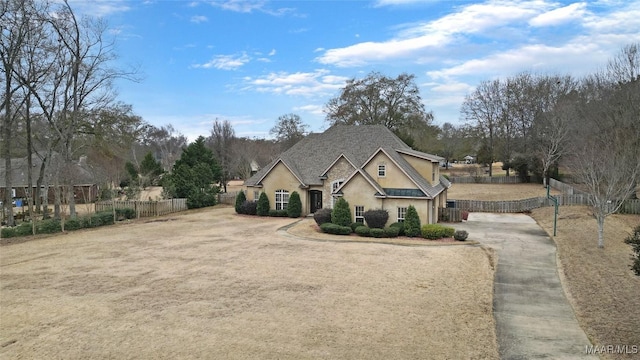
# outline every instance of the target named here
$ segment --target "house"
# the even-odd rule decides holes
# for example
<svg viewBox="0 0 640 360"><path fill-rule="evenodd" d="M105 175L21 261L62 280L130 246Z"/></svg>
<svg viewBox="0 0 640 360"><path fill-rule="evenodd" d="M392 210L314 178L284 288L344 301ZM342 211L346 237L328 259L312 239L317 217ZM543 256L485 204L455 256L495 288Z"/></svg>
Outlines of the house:
<svg viewBox="0 0 640 360"><path fill-rule="evenodd" d="M33 200L35 203L36 186L36 182L42 163L42 159L35 155L32 155L32 181L33 191L28 191L28 158L12 158L11 161L12 174L11 185L12 198L21 199L26 199L29 195L29 193L33 195ZM73 190L76 203L87 203L94 202L97 198L99 189L86 163L86 158L82 157L77 163L72 164L68 172L74 183ZM54 186L53 174L50 169L60 164L61 160L59 154L54 154L50 164L44 175L49 186L48 191L45 192L44 188L40 190L39 195L42 200L46 194L49 203L53 203L54 199ZM0 161L0 202L4 199L5 191L8 191L5 178L6 170L5 161Z"/></svg>
<svg viewBox="0 0 640 360"><path fill-rule="evenodd" d="M464 160L466 164L474 164L476 161L475 157L471 156L472 155L468 155L464 157Z"/></svg>
<svg viewBox="0 0 640 360"><path fill-rule="evenodd" d="M403 221L408 205L415 206L423 224L438 222L438 208L445 207L449 182L438 174L441 157L413 150L388 129L380 125L366 125L354 126L336 125L321 133L308 135L246 181L245 186L248 200L257 200L262 192L267 194L272 209L286 209L290 194L296 190L300 195L304 216L323 208L331 208L339 197L345 198L350 204L354 221L363 222L363 213L370 209L386 209L389 213L389 223Z"/></svg>

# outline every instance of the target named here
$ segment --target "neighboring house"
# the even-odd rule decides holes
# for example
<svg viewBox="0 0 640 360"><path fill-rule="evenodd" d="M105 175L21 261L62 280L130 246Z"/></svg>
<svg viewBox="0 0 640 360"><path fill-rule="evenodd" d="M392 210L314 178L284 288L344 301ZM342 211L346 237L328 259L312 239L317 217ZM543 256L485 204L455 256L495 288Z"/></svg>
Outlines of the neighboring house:
<svg viewBox="0 0 640 360"><path fill-rule="evenodd" d="M464 160L466 164L474 164L476 161L475 157L468 155L464 157Z"/></svg>
<svg viewBox="0 0 640 360"><path fill-rule="evenodd" d="M68 176L74 177L74 196L77 204L94 202L97 198L98 194L98 187L93 180L93 176L89 170L86 162L86 158L82 157L78 162L71 165ZM11 160L12 174L12 198L23 199L27 198L28 188L28 158L15 158ZM33 191L34 197L38 192L41 199L46 195L50 204L54 203L54 184L53 175L51 170L60 160L56 153L51 164L44 175L49 185L48 192L41 188L40 192ZM34 191L42 162L40 158L34 155L32 158L32 184ZM4 200L4 194L7 190L5 177L6 169L4 161L0 161L0 201Z"/></svg>
<svg viewBox="0 0 640 360"><path fill-rule="evenodd" d="M384 126L376 125L347 126L339 125L330 128L323 133L309 135L288 150L245 182L248 200L257 200L261 192L267 193L272 209L286 209L290 194L294 191L299 192L304 216L321 208L332 208L336 198L344 197L350 204L354 221L363 222L363 213L370 209L386 209L389 213L389 223L403 221L408 205L415 205L423 224L438 222L438 208L445 207L449 182L438 174L441 157L413 150Z"/></svg>

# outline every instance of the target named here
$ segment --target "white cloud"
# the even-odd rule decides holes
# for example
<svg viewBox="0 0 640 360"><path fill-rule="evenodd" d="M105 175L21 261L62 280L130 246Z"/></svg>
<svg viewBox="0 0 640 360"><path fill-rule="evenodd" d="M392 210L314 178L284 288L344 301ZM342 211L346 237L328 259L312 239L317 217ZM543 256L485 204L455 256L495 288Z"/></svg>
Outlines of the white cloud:
<svg viewBox="0 0 640 360"><path fill-rule="evenodd" d="M269 52L269 54L267 55L272 56L276 55L276 51L277 50L273 49Z"/></svg>
<svg viewBox="0 0 640 360"><path fill-rule="evenodd" d="M334 75L330 75L328 70L320 69L311 72L298 72L294 73L280 72L273 72L267 75L255 78L251 77L245 77L244 80L247 85L246 90L251 89L260 92L291 95L312 96L324 95L334 93L339 89L343 87L348 78Z"/></svg>
<svg viewBox="0 0 640 360"><path fill-rule="evenodd" d="M537 27L548 26L557 26L573 20L577 20L581 19L585 16L587 3L575 3L564 7L556 9L540 14L529 21L529 25Z"/></svg>
<svg viewBox="0 0 640 360"><path fill-rule="evenodd" d="M218 55L208 62L203 64L198 64L192 66L195 68L214 68L222 70L235 70L241 67L250 61L252 59L245 53L237 55Z"/></svg>
<svg viewBox="0 0 640 360"><path fill-rule="evenodd" d="M310 104L309 105L299 106L293 108L294 111L299 111L309 113L315 115L324 115L323 109L325 108L322 105Z"/></svg>
<svg viewBox="0 0 640 360"><path fill-rule="evenodd" d="M190 20L191 22L196 23L207 22L208 20L209 19L205 16L201 15L195 15L197 16L192 16Z"/></svg>
<svg viewBox="0 0 640 360"><path fill-rule="evenodd" d="M259 0L227 0L225 1L210 1L211 5L218 7L224 10L243 13L251 13L255 11L264 13L275 16L281 16L295 11L291 8L280 8L274 9L267 7L267 1Z"/></svg>
<svg viewBox="0 0 640 360"><path fill-rule="evenodd" d="M387 61L394 59L410 59L421 58L459 40L460 36L471 35L513 24L520 23L534 17L542 11L551 6L542 1L526 2L510 2L490 1L482 4L474 4L461 7L458 11L429 22L409 25L394 38L383 42L365 42L346 47L327 50L315 60L325 64L331 64L343 67L364 65L368 63Z"/></svg>
<svg viewBox="0 0 640 360"><path fill-rule="evenodd" d="M69 3L72 9L80 13L98 17L103 17L112 14L120 12L125 12L131 10L124 0L100 1L72 0L70 0Z"/></svg>

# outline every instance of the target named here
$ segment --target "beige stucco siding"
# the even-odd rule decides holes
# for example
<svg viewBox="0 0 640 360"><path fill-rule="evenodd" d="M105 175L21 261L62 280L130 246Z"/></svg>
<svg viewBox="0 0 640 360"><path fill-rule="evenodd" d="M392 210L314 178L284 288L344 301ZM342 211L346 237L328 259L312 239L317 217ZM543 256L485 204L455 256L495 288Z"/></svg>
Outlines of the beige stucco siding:
<svg viewBox="0 0 640 360"><path fill-rule="evenodd" d="M270 207L271 209L275 209L275 190L285 190L289 191L289 196L294 190L299 193L302 203L303 215L305 215L308 210L307 201L308 203L308 196L306 190L300 188L300 183L284 164L280 162L273 168L261 182L263 186L262 191L266 193L269 199ZM248 188L249 192L253 192L251 188Z"/></svg>
<svg viewBox="0 0 640 360"><path fill-rule="evenodd" d="M417 185L401 171L385 153L381 151L365 166L364 171L368 173L382 188L400 188L411 189L417 188ZM386 169L386 175L383 177L378 176L378 165L385 165Z"/></svg>
<svg viewBox="0 0 640 360"><path fill-rule="evenodd" d="M355 169L344 157L340 157L326 173L327 179L323 181L323 185L322 189L323 193L323 207L327 208L331 208L332 200L332 183L339 180L344 181L352 175Z"/></svg>
<svg viewBox="0 0 640 360"><path fill-rule="evenodd" d="M382 208L382 200L375 197L376 190L362 175L358 173L342 188L343 198L348 201L351 209L352 217L354 216L355 205L364 206L365 210L376 209Z"/></svg>
<svg viewBox="0 0 640 360"><path fill-rule="evenodd" d="M419 172L418 173L432 185L436 185L439 181L439 165L436 161L435 163L421 158L406 154L401 154L406 161L415 169Z"/></svg>
<svg viewBox="0 0 640 360"><path fill-rule="evenodd" d="M384 200L384 207L389 213L389 220L387 224L388 225L392 223L397 222L397 212L399 207L407 207L412 204L415 207L420 219L421 224L425 224L429 223L430 210L431 204L431 200L411 199L406 199L388 198Z"/></svg>

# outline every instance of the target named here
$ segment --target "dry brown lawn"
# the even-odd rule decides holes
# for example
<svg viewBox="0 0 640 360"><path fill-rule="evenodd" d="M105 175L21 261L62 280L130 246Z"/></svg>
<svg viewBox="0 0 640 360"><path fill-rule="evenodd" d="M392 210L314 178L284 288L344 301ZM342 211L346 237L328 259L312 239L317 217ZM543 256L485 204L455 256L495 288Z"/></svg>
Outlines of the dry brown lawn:
<svg viewBox="0 0 640 360"><path fill-rule="evenodd" d="M0 358L137 358L233 358L238 359L371 358L498 359L492 307L493 270L490 259L482 248L460 246L416 247L379 244L306 241L280 234L276 229L291 223L292 219L247 217L233 214L233 208L215 208L90 230L85 230L0 247Z"/></svg>
<svg viewBox="0 0 640 360"><path fill-rule="evenodd" d="M536 197L542 197L546 196L546 188L539 184L529 184L525 183L513 184L464 184L454 183L447 193L448 199L465 200L485 200L490 201L513 200L518 200ZM561 194L552 188L551 195Z"/></svg>
<svg viewBox="0 0 640 360"><path fill-rule="evenodd" d="M630 246L622 241L640 221L640 215L612 215L605 220L605 249L597 249L597 224L588 207L561 207L558 219L556 241L565 290L569 295L579 322L593 343L599 345L624 345L640 347L640 277L634 275L630 268L632 261L630 257L632 253ZM553 234L553 207L533 210L532 215L536 220L549 234ZM605 358L638 358L638 353L625 355L609 355Z"/></svg>

